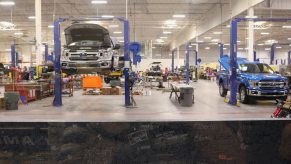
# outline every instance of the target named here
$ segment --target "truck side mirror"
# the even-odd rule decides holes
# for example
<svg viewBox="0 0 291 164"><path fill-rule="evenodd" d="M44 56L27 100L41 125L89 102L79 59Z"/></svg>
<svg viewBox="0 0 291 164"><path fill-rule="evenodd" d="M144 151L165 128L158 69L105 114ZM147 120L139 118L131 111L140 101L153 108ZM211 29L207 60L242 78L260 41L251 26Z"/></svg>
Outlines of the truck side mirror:
<svg viewBox="0 0 291 164"><path fill-rule="evenodd" d="M121 48L120 44L115 44L114 48L112 49L116 50L119 50Z"/></svg>

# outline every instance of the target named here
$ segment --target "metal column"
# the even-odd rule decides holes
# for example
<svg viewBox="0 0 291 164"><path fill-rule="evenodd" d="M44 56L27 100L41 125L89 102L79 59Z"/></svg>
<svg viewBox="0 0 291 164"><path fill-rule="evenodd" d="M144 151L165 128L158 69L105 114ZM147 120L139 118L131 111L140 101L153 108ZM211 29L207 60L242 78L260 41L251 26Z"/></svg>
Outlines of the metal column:
<svg viewBox="0 0 291 164"><path fill-rule="evenodd" d="M256 61L257 61L257 55L256 51L253 51L253 60Z"/></svg>
<svg viewBox="0 0 291 164"><path fill-rule="evenodd" d="M189 84L190 80L189 74L190 76L190 69L189 62L190 58L189 60L190 52L190 46L189 48L190 44L191 43L187 43L186 46L186 65L185 63L186 67L186 84Z"/></svg>
<svg viewBox="0 0 291 164"><path fill-rule="evenodd" d="M229 104L233 105L237 105L237 90L238 92L237 79L236 81L237 77L237 25L239 21L240 20L234 19L231 23L231 42L230 47L231 51L230 60L230 88L231 90L230 95L230 99Z"/></svg>
<svg viewBox="0 0 291 164"><path fill-rule="evenodd" d="M276 44L272 44L271 48L270 61L270 65L273 65L274 63L275 54L275 50L276 46L275 48Z"/></svg>
<svg viewBox="0 0 291 164"><path fill-rule="evenodd" d="M219 42L220 54L220 58L223 57L224 53L224 44L220 43Z"/></svg>
<svg viewBox="0 0 291 164"><path fill-rule="evenodd" d="M18 67L19 65L19 53L17 52L15 52L15 66Z"/></svg>
<svg viewBox="0 0 291 164"><path fill-rule="evenodd" d="M60 22L62 22L65 20L58 20L54 22L54 47L55 59L54 63L55 75L55 89L54 87L55 97L53 103L54 106L57 107L62 106L62 94L61 81L62 83L61 74L61 66L60 62L61 52L61 45L60 26Z"/></svg>
<svg viewBox="0 0 291 164"><path fill-rule="evenodd" d="M45 48L45 62L48 62L49 56L48 48L48 44L44 44Z"/></svg>
<svg viewBox="0 0 291 164"><path fill-rule="evenodd" d="M11 46L11 67L14 68L15 68L16 65L14 64L16 64L15 59L16 55L15 57L16 51L16 45L14 44L12 45Z"/></svg>

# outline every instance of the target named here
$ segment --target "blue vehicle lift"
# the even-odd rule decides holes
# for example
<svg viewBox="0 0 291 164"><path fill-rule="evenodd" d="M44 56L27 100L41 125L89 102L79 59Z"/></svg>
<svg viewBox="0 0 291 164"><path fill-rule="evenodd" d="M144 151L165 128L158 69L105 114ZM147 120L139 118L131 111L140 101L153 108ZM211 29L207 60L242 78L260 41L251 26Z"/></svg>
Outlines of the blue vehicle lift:
<svg viewBox="0 0 291 164"><path fill-rule="evenodd" d="M105 18L99 17L94 17L90 18L61 18L55 21L54 22L54 47L55 59L54 63L55 73L55 96L53 104L56 107L62 106L62 99L61 78L61 65L60 61L61 53L61 44L60 33L61 35L60 28L60 24L66 21L92 21L97 20L102 21L102 20L106 21L115 20L113 19L118 20L124 24L124 55L125 65L124 69L125 83L125 105L126 107L131 105L130 91L129 80L130 62L130 58L129 53L130 55L129 46L130 41L129 30L129 21L124 18L120 17Z"/></svg>
<svg viewBox="0 0 291 164"><path fill-rule="evenodd" d="M231 53L230 58L230 75L231 73L230 80L230 99L229 104L232 105L237 105L237 95L238 87L236 82L237 76L237 67L238 69L237 60L237 49L238 27L238 23L244 21L253 21L257 22L262 21L272 21L281 22L290 21L291 19L291 18L236 18L232 20L231 24L230 37L231 35L230 42Z"/></svg>
<svg viewBox="0 0 291 164"><path fill-rule="evenodd" d="M172 49L172 63L171 68L172 66L172 71L174 74L175 70L175 61L174 63L175 59L175 53L177 50L178 49L174 49L173 51Z"/></svg>
<svg viewBox="0 0 291 164"><path fill-rule="evenodd" d="M288 65L291 64L291 51L289 51L288 54Z"/></svg>
<svg viewBox="0 0 291 164"><path fill-rule="evenodd" d="M271 56L270 54L271 58L270 56L271 60L270 62L272 65L275 57L276 49L277 44L278 45L282 45L282 46L286 45L284 46L288 45L288 47L291 43L273 43L271 47ZM290 56L290 52L288 52L288 63L289 65Z"/></svg>

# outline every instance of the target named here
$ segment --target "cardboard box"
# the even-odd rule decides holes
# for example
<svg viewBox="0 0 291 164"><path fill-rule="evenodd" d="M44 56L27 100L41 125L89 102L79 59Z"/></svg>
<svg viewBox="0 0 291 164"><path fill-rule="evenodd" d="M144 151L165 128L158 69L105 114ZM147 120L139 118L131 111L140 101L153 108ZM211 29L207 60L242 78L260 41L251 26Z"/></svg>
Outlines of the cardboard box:
<svg viewBox="0 0 291 164"><path fill-rule="evenodd" d="M100 90L102 91L102 95L111 95L111 89L113 88L109 87L104 87Z"/></svg>

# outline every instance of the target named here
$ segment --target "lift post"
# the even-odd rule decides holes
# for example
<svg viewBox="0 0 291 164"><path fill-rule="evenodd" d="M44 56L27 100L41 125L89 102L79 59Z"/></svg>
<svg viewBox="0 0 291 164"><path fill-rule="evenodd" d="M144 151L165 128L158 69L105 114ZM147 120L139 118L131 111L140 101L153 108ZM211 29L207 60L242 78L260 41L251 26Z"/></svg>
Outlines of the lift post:
<svg viewBox="0 0 291 164"><path fill-rule="evenodd" d="M16 46L17 45L13 44L11 46L11 67L14 68L16 67L16 60L15 62L16 58Z"/></svg>
<svg viewBox="0 0 291 164"><path fill-rule="evenodd" d="M186 84L189 84L190 82L190 66L189 61L190 63L189 59L190 61L189 55L190 57L190 43L187 43L186 46L186 62L185 60L186 64L185 62L186 70Z"/></svg>
<svg viewBox="0 0 291 164"><path fill-rule="evenodd" d="M173 50L172 51L172 63L171 68L172 66L172 71L174 74L175 70L175 64L174 59L175 61L175 55L176 49L175 49Z"/></svg>
<svg viewBox="0 0 291 164"><path fill-rule="evenodd" d="M54 63L55 75L55 98L53 104L56 107L62 106L62 99L61 78L61 66L60 62L61 52L60 28L60 24L66 21L78 21L99 20L104 20L106 21L116 19L123 23L124 25L124 59L125 65L124 69L125 83L125 106L131 106L130 95L129 76L129 72L131 67L129 53L130 55L129 46L130 41L129 30L129 23L127 19L120 17L105 18L99 17L93 17L91 18L85 18L87 19L82 18L78 18L74 19L70 18L61 18L55 21L54 22L54 47L55 59Z"/></svg>
<svg viewBox="0 0 291 164"><path fill-rule="evenodd" d="M48 48L48 44L44 44L45 48L45 62L48 62L49 60L49 53L48 50L49 52Z"/></svg>
<svg viewBox="0 0 291 164"><path fill-rule="evenodd" d="M218 43L220 50L220 58L223 57L224 53L224 44L222 43Z"/></svg>
<svg viewBox="0 0 291 164"><path fill-rule="evenodd" d="M256 61L257 61L257 53L258 52L254 51L253 56L253 60Z"/></svg>
<svg viewBox="0 0 291 164"><path fill-rule="evenodd" d="M291 51L289 51L288 54L288 65L290 65L291 63Z"/></svg>
<svg viewBox="0 0 291 164"><path fill-rule="evenodd" d="M237 27L238 23L242 21L256 21L254 22L263 21L274 21L279 22L290 21L291 19L291 18L236 18L232 20L231 25L231 29L230 33L231 39L230 48L231 46L230 65L230 85L231 89L230 94L230 99L229 104L232 105L237 105L237 95L238 87L236 82L237 74L237 67L238 69L237 60L237 38L238 34ZM271 62L273 61L271 58Z"/></svg>

